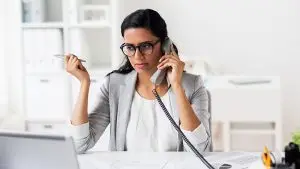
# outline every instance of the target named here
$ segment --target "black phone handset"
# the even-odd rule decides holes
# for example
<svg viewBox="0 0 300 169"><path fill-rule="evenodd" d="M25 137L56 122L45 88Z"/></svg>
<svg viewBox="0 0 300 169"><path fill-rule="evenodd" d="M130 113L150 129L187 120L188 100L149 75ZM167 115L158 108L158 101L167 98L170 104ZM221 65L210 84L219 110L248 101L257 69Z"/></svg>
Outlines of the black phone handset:
<svg viewBox="0 0 300 169"><path fill-rule="evenodd" d="M214 169L214 167L204 158L202 154L198 152L198 151L192 144L184 134L174 120L168 111L157 92L155 88L152 91L156 98L158 102L168 119L179 134L181 137L190 148L203 163L210 169ZM167 38L163 41L162 46L162 50L164 54L170 54L178 56L174 49L173 43L170 38ZM162 70L157 70L152 76L150 80L151 80L153 84L158 85L166 78L166 70L164 69Z"/></svg>
<svg viewBox="0 0 300 169"><path fill-rule="evenodd" d="M175 52L173 44L170 38L166 38L162 43L161 45L162 51L164 54L168 54L175 55L177 56L176 52ZM162 83L162 82L166 77L166 70L164 69L162 70L157 70L151 77L151 79L150 79L153 84L158 85Z"/></svg>

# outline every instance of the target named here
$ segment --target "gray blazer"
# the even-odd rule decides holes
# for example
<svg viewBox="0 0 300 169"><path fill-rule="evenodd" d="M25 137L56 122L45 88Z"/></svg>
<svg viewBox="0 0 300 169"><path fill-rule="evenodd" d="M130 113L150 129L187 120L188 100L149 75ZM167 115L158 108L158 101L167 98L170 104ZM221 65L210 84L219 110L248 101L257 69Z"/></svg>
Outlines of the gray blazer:
<svg viewBox="0 0 300 169"><path fill-rule="evenodd" d="M112 73L108 76L106 76L104 82L100 88L100 92L98 94L96 107L93 110L89 116L89 135L83 139L74 139L76 149L78 153L82 153L93 147L110 123L110 140L109 145L111 151L125 151L126 131L128 125L132 100L135 90L135 86L137 78L137 72L133 70L133 71L127 74ZM198 151L208 151L211 143L211 134L209 126L210 116L208 112L208 96L205 88L204 88L201 76L189 74L184 72L182 79L182 84L186 95L192 105L194 111L201 122L201 125L204 125L208 138L201 146L206 148ZM179 112L177 111L175 94L171 90L169 92L172 114L176 123L179 124ZM177 151L184 151L183 141L178 134L178 142ZM197 148L198 145L193 145Z"/></svg>

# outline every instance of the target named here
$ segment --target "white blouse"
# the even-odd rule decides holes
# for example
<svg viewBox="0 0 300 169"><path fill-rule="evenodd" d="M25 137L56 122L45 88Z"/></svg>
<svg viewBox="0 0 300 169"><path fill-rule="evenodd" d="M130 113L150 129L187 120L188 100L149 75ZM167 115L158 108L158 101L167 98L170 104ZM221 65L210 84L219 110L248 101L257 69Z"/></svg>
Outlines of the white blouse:
<svg viewBox="0 0 300 169"><path fill-rule="evenodd" d="M127 130L126 137L126 151L135 151L139 152L143 151L150 152L177 151L178 134L176 130L166 116L159 104L157 100L149 100L144 98L140 96L138 92L135 92L133 100L131 107L131 113ZM187 137L192 143L196 143L203 140L207 137L204 127L200 125L192 132L181 129ZM170 107L170 101L168 91L161 99L165 105L172 117L172 113ZM199 141L199 136L202 137Z"/></svg>

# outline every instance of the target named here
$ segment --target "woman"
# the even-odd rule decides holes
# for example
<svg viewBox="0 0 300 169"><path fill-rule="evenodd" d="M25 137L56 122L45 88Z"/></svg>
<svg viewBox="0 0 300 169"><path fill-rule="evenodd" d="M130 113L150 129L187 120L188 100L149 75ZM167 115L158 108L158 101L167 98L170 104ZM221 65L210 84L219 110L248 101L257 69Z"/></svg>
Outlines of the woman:
<svg viewBox="0 0 300 169"><path fill-rule="evenodd" d="M156 11L149 9L139 10L132 13L125 18L121 26L121 32L124 39L121 49L126 58L125 64L118 69L107 75L104 82L99 91L97 105L89 116L87 110L90 78L88 73L76 56L70 55L65 58L66 70L80 81L81 85L80 92L71 120L74 141L78 153L83 153L94 146L108 125L110 123L110 151L190 151L189 147L184 143L181 138L166 117L164 113L153 95L152 90L155 87L158 93L171 115L194 146L200 151L208 151L211 143L211 135L209 127L208 100L207 94L200 76L189 74L184 72L184 63L176 56L163 54L161 46L164 40L168 37L167 28L165 21ZM155 86L151 83L150 78L157 69L164 69L168 70L167 75L168 80L165 79L160 85Z"/></svg>

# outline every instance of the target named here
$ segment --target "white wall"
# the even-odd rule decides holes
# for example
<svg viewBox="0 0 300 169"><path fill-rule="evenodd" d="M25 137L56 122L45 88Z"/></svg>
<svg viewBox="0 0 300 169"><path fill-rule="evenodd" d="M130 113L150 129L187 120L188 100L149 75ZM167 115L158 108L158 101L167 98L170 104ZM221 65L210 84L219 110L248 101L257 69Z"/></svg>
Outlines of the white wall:
<svg viewBox="0 0 300 169"><path fill-rule="evenodd" d="M4 50L4 38L0 38L0 116L4 115L6 113L7 109L8 96L7 87L7 79L5 59ZM3 7L3 3L1 0L0 5L0 37L4 37L4 16Z"/></svg>
<svg viewBox="0 0 300 169"><path fill-rule="evenodd" d="M223 73L232 74L257 75L277 75L281 76L282 90L282 107L284 127L284 142L290 141L291 136L289 133L300 127L300 103L300 80L298 76L300 72L300 1L294 0L279 1L269 0L251 0L247 1L233 0L222 1L192 0L187 1L161 0L144 1L138 0L127 0L123 9L123 17L138 8L152 8L157 10L166 20L171 38L174 40L182 54L189 56L205 57L212 61L217 69Z"/></svg>
<svg viewBox="0 0 300 169"><path fill-rule="evenodd" d="M3 4L5 16L4 20L5 22L4 28L5 50L6 65L7 65L8 86L8 90L9 96L8 100L9 104L9 112L14 113L23 114L25 109L24 108L23 99L24 95L23 94L23 90L24 85L23 82L23 68L22 63L23 61L21 57L21 31L20 27L21 21L21 10L20 12L21 6L21 1L17 0L11 0L7 1L3 1L4 5Z"/></svg>

